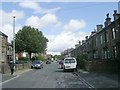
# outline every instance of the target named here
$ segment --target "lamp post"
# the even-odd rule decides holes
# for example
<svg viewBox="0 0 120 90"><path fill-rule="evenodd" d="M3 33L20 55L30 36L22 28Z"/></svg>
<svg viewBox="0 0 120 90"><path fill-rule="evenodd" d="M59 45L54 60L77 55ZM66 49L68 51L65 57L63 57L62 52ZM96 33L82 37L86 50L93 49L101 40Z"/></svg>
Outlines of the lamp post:
<svg viewBox="0 0 120 90"><path fill-rule="evenodd" d="M15 69L15 16L13 16L13 57L14 67L14 71Z"/></svg>

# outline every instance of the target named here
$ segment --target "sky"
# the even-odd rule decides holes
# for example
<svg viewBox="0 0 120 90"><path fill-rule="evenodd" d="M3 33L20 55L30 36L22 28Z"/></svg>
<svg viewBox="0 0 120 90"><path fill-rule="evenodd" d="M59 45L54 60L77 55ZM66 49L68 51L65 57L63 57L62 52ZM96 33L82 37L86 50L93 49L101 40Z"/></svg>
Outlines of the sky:
<svg viewBox="0 0 120 90"><path fill-rule="evenodd" d="M79 2L75 0L74 2L69 2L69 0L66 2L61 1L57 2L50 0L46 0L49 2L39 1L33 1L35 2L25 1L21 2L16 0L16 2L11 2L13 1L6 2L3 0L2 1L0 4L0 30L8 36L8 40L9 42L13 39L12 34L13 36L13 18L14 14L16 16L15 29L15 33L17 33L23 26L28 25L33 26L31 27L37 28L41 31L43 32L44 36L48 38L49 41L47 47L47 53L55 55L55 54L59 54L65 50L70 48L74 48L77 43L82 40L85 40L85 36L90 36L90 33L94 30L96 29L96 25L101 24L105 25L104 24L107 12L110 16L112 21L113 21L113 16L114 10L118 10L118 1L114 2L111 0L103 0L108 2L95 2L95 0L93 0L90 2Z"/></svg>

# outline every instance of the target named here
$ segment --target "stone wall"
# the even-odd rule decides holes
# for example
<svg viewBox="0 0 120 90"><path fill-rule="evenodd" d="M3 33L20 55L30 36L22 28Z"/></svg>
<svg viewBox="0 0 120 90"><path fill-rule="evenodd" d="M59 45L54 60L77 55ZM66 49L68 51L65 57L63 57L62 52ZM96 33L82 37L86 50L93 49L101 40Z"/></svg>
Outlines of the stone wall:
<svg viewBox="0 0 120 90"><path fill-rule="evenodd" d="M8 64L2 63L1 66L1 72L0 73L3 74L10 73L10 69Z"/></svg>
<svg viewBox="0 0 120 90"><path fill-rule="evenodd" d="M119 68L118 70L118 62L114 60L96 60L94 61L87 61L85 64L85 69L88 71L103 72L118 72Z"/></svg>
<svg viewBox="0 0 120 90"><path fill-rule="evenodd" d="M1 66L0 74L1 72L1 74L5 74L10 73L10 68L8 64L2 63ZM16 65L15 71L16 71L24 69L30 68L30 63L28 62L29 63L17 64Z"/></svg>

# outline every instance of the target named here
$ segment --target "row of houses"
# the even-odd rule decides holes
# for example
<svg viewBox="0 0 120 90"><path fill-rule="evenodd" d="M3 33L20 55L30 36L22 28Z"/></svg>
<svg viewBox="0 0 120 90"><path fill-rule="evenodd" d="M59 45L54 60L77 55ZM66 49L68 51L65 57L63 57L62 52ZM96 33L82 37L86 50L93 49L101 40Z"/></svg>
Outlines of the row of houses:
<svg viewBox="0 0 120 90"><path fill-rule="evenodd" d="M104 28L102 24L96 26L97 28L96 30L92 31L90 36L86 36L85 39L86 40L79 41L79 44L76 44L74 49L72 48L73 49L68 49L61 53L64 56L72 56L77 57L79 55L87 55L88 60L115 60L119 60L120 58L120 15L115 9L113 16L114 20L112 22L111 19L109 16L109 12L106 16L106 18L104 24Z"/></svg>
<svg viewBox="0 0 120 90"><path fill-rule="evenodd" d="M11 43L8 42L8 36L0 31L0 64L3 63L8 63L11 58L12 60L13 53L13 49L11 48L13 48Z"/></svg>

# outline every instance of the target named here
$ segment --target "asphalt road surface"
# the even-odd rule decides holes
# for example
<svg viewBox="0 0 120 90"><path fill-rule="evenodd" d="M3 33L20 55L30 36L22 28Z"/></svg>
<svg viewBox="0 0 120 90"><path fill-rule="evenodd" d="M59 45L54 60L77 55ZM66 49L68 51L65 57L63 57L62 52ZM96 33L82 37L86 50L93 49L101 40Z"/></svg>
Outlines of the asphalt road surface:
<svg viewBox="0 0 120 90"><path fill-rule="evenodd" d="M58 69L59 66L57 62L54 62L50 64L45 64L43 68L41 69L34 69L30 71L24 73L20 75L16 78L10 81L3 84L2 87L3 88L88 88L85 84L78 79L75 74L72 73L74 72L63 72L63 70L62 69Z"/></svg>

